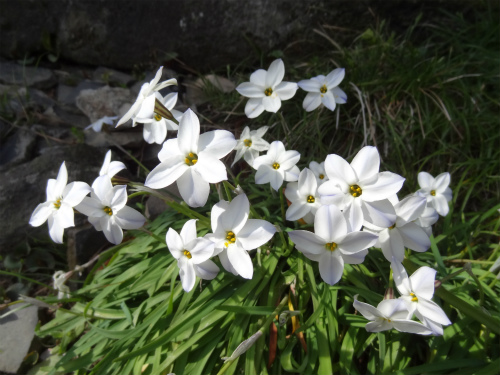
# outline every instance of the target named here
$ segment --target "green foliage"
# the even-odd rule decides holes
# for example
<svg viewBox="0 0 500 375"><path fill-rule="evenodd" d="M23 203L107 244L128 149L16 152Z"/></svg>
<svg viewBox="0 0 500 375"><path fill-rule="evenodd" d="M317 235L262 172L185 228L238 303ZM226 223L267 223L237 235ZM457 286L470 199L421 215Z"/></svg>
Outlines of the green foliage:
<svg viewBox="0 0 500 375"><path fill-rule="evenodd" d="M312 160L320 161L333 152L349 159L365 144L379 146L384 168L407 177L404 194L417 190L416 175L421 170L435 175L448 170L452 175L453 200L449 215L435 226L431 249L425 253L408 252L405 267L411 272L423 264L437 269L442 284L436 291L434 300L443 308L453 324L445 328L443 337L427 337L396 332L368 333L364 328L366 320L355 312L352 303L356 294L371 305L380 302L390 282L390 266L378 249L371 250L362 265L346 265L342 280L333 287L322 282L316 266L297 251L283 233L300 225L282 221L280 199L253 184L253 175L244 169L235 179L246 191L256 217L274 218L281 231L254 255L254 279L246 281L225 272L185 294L178 280L178 269L163 240L168 226L179 230L187 219L176 212L199 218L198 234L210 230L205 207L195 212L178 203L146 227L148 232L132 231L133 239L103 252L81 289L71 295L75 305L57 310L55 319L38 329L38 336L52 336L58 340L49 364L41 364L41 373L110 374L217 374L275 374L282 373L353 374L378 373L417 374L494 374L499 370L500 284L489 268L499 255L500 161L498 122L498 47L499 26L491 14L477 13L477 23L447 14L441 26L415 24L404 36L390 33L383 23L377 28L368 28L347 48L337 49L321 40L323 47L295 62L286 50L272 51L270 59L282 54L287 63L286 80L295 81L330 72L338 63L348 72L342 86L350 100L332 113L324 109L309 113L302 111L300 91L295 99L283 103L282 116L266 113L259 118L259 125L271 125L270 137L287 141L287 148L300 150L302 167ZM244 107L237 94L223 96L212 91L210 119L233 121L229 126L239 129L246 125L234 112ZM258 332L263 334L240 356L224 363L220 357L230 357L239 344ZM248 75L242 66L226 72L231 79L235 73L244 81Z"/></svg>

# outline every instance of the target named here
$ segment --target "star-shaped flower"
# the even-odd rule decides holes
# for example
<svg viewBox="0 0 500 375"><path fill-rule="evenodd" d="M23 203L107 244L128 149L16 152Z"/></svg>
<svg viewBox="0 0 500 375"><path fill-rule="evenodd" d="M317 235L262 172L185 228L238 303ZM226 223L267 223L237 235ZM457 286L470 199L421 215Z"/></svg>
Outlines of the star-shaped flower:
<svg viewBox="0 0 500 375"><path fill-rule="evenodd" d="M259 156L259 152L266 151L268 150L270 146L269 143L262 138L267 131L269 127L265 126L251 132L247 125L243 131L239 139L235 148L236 153L235 158L231 166L232 167L239 160L243 157L246 162L251 166L253 166L254 160Z"/></svg>
<svg viewBox="0 0 500 375"><path fill-rule="evenodd" d="M224 268L235 275L240 275L247 279L251 279L253 275L253 264L248 252L261 246L270 240L276 231L275 226L265 220L255 219L248 219L250 209L248 198L244 193L234 198L231 202L221 201L213 206L211 213L211 223L213 234L206 235L210 240L215 243L215 254L218 255Z"/></svg>
<svg viewBox="0 0 500 375"><path fill-rule="evenodd" d="M318 192L321 197L322 204L335 204L341 209L346 211L354 229L360 229L365 220L380 227L387 228L395 222L392 205L387 198L397 193L401 188L405 179L398 175L390 172L379 172L380 162L380 157L377 149L372 146L366 146L359 151L350 164L337 154L328 155L325 161L325 170L329 180L318 187Z"/></svg>
<svg viewBox="0 0 500 375"><path fill-rule="evenodd" d="M209 259L214 253L214 243L206 238L197 237L196 224L196 220L193 219L186 222L181 230L180 235L170 227L166 236L166 242L170 252L177 261L177 264L180 270L179 274L183 288L187 292L191 291L195 284L196 276L206 280L212 280L220 270L215 263Z"/></svg>
<svg viewBox="0 0 500 375"><path fill-rule="evenodd" d="M318 186L322 184L327 181L328 181L328 176L326 175L325 166L325 162L318 163L315 161L311 161L309 164L309 168L314 174L316 178Z"/></svg>
<svg viewBox="0 0 500 375"><path fill-rule="evenodd" d="M236 142L233 134L225 130L210 131L200 135L200 125L198 117L189 109L184 113L179 126L178 137L174 139L169 139L165 142L159 154L160 164L150 172L146 179L145 186L155 189L164 188L176 181L181 195L188 205L192 207L199 207L204 206L208 198L210 190L209 184L227 180L226 166L219 160L234 149Z"/></svg>
<svg viewBox="0 0 500 375"><path fill-rule="evenodd" d="M143 226L146 220L144 216L136 210L125 205L128 199L125 185L112 186L110 179L106 174L97 178L92 185L92 192L90 197L85 197L81 203L75 207L80 212L88 216L89 222L94 226L97 231L103 231L108 241L116 245L121 243L123 238L123 229L137 229Z"/></svg>
<svg viewBox="0 0 500 375"><path fill-rule="evenodd" d="M148 96L143 102L134 118L134 122L144 123L143 134L145 141L150 144L154 143L161 144L165 141L167 134L167 130L178 131L178 125L169 119L164 118L155 112L156 99L157 100L162 103L165 108L169 110L176 120L179 122L182 116L182 112L173 109L177 103L178 93L170 93L163 98L161 94L156 92Z"/></svg>
<svg viewBox="0 0 500 375"><path fill-rule="evenodd" d="M176 79L170 79L161 83L158 83L162 75L162 71L163 67L160 67L152 81L144 83L141 87L140 91L136 100L134 103L124 116L120 119L116 125L117 127L132 119L135 124L135 117L141 107L143 103L149 96L162 89L168 86L173 85L177 85Z"/></svg>
<svg viewBox="0 0 500 375"><path fill-rule="evenodd" d="M426 197L428 204L432 206L441 216L445 216L448 214L449 210L448 202L452 200L452 190L448 187L450 183L450 174L447 172L442 173L435 178L427 172L420 172L418 175L418 181L421 189L417 191L417 194Z"/></svg>
<svg viewBox="0 0 500 375"><path fill-rule="evenodd" d="M85 128L85 130L92 128L95 132L101 132L103 124L112 125L114 121L115 120L119 117L117 116L110 117L108 116L104 116L104 117L98 120Z"/></svg>
<svg viewBox="0 0 500 375"><path fill-rule="evenodd" d="M333 112L336 107L336 103L342 104L346 103L347 99L345 92L338 87L345 75L345 69L342 68L338 68L329 73L326 77L322 75L298 82L298 86L302 89L308 92L303 102L303 108L308 112L312 111L317 108L322 104Z"/></svg>
<svg viewBox="0 0 500 375"><path fill-rule="evenodd" d="M285 196L291 203L286 212L286 219L292 221L298 220L303 218L306 223L311 224L314 222L314 216L319 207L321 206L319 197L317 194L317 184L316 179L312 171L305 167L304 170L300 172L298 182L290 182L285 189Z"/></svg>
<svg viewBox="0 0 500 375"><path fill-rule="evenodd" d="M415 333L425 335L431 334L431 330L424 325L415 321L408 319L408 311L404 302L399 299L387 299L380 302L376 308L371 305L361 302L360 302L355 298L353 305L355 309L367 319L372 321L366 325L366 330L369 332L379 332L389 330L393 328L401 332Z"/></svg>
<svg viewBox="0 0 500 375"><path fill-rule="evenodd" d="M239 85L236 89L241 95L250 98L245 107L245 114L250 118L254 118L260 115L264 110L275 113L280 109L282 100L288 100L294 96L298 88L297 83L291 82L282 82L285 70L283 61L280 58L272 62L268 70L260 69L254 72L250 77L250 82L245 82Z"/></svg>
<svg viewBox="0 0 500 375"><path fill-rule="evenodd" d="M298 230L289 232L290 239L294 242L297 249L310 259L319 262L319 268L320 274L323 280L330 285L334 285L341 279L344 268L344 263L353 264L358 264L363 262L368 250L364 250L375 244L377 236L372 233L357 231L350 231L349 226L339 208L333 205L327 206L322 206L317 210L314 222L314 233L303 230Z"/></svg>
<svg viewBox="0 0 500 375"><path fill-rule="evenodd" d="M90 186L86 183L82 182L73 182L67 185L68 174L64 161L59 170L57 179L49 179L47 183L46 193L47 201L38 205L32 214L29 224L35 227L42 225L48 219L49 232L50 236L55 243L63 243L63 233L65 228L74 226L74 213L73 208L80 203L91 190Z"/></svg>
<svg viewBox="0 0 500 375"><path fill-rule="evenodd" d="M296 164L300 158L300 153L293 150L286 151L282 141L274 141L271 144L267 154L257 157L254 161L253 167L257 170L255 177L256 184L261 184L270 183L274 190L278 191L284 181L297 181L299 176L300 171Z"/></svg>

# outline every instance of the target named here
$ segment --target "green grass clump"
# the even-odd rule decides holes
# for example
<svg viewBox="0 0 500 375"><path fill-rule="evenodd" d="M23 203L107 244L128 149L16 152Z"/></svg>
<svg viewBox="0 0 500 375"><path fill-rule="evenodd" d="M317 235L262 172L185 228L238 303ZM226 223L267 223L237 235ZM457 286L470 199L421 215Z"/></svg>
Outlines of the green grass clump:
<svg viewBox="0 0 500 375"><path fill-rule="evenodd" d="M407 178L401 197L416 190L419 170L435 175L449 170L454 197L449 215L435 225L431 249L424 253L408 252L405 264L410 273L423 264L435 268L442 283L434 298L453 322L440 337L427 337L396 332L368 333L364 328L366 322L352 307L354 294L373 305L381 301L390 283L389 265L379 250L371 250L362 265L346 265L342 280L333 287L321 282L316 268L296 250L283 233L279 233L254 256L255 275L249 282L225 272L185 294L177 278L178 269L163 240L169 227L179 230L187 220L171 209L146 227L154 236L136 230L133 239L103 252L83 285L71 298L76 303L69 311L59 307L54 320L37 330L40 336L54 336L58 341L51 364L40 365L47 373L106 374L236 374L334 374L394 373L401 374L496 374L500 365L498 337L500 333L499 282L489 268L499 255L500 161L498 110L499 26L491 13L478 12L476 21L444 14L441 26L417 23L403 35L396 35L383 25L363 31L346 47L338 47L327 28L317 35L317 48L300 57L285 49L283 54L287 70L285 80L298 81L345 66L347 75L341 86L348 95L348 102L332 113L325 109L306 114L300 105L305 93L299 91L294 99L284 102L280 114L265 113L255 121L243 116L244 103L236 93L223 96L212 91L210 110L202 114L219 124L238 131L248 124L254 129L265 124L272 126L267 140L285 140L287 148L301 151L301 168L312 160L323 161L327 154L336 153L350 160L363 145L377 145L383 159L383 169L395 172ZM257 215L277 218L276 224L286 231L292 224L281 221L280 200L253 184L253 175L245 169L236 178L244 188ZM242 64L228 76L242 83L255 68L266 67L275 57L268 57L262 65ZM220 357L230 357L239 344L259 331L263 333L243 355L225 364ZM285 310L299 311L298 315L281 316L287 323L279 325L276 315ZM207 218L198 222L199 236L211 230ZM178 204L177 210L187 212L184 206ZM198 210L204 216L208 208Z"/></svg>

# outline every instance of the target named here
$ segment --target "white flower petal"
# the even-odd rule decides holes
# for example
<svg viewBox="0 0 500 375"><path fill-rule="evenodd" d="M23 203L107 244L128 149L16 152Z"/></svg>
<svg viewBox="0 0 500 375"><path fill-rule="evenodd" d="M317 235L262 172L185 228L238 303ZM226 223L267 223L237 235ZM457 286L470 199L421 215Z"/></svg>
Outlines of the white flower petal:
<svg viewBox="0 0 500 375"><path fill-rule="evenodd" d="M197 264L194 265L194 269L196 276L200 277L202 279L206 280L210 280L214 279L217 275L219 271L219 267L212 261L211 260L207 260L207 261Z"/></svg>
<svg viewBox="0 0 500 375"><path fill-rule="evenodd" d="M74 213L73 209L70 205L63 203L62 202L60 208L55 211L51 217L53 217L55 222L56 223L63 228L73 227L74 225Z"/></svg>
<svg viewBox="0 0 500 375"><path fill-rule="evenodd" d="M411 320L401 319L392 319L393 328L401 332L412 333L424 335L428 335L432 333L432 332L429 328L422 324Z"/></svg>
<svg viewBox="0 0 500 375"><path fill-rule="evenodd" d="M248 253L243 249L234 245L227 248L227 256L229 261L236 272L242 277L247 279L251 279L253 275L253 266L252 261Z"/></svg>
<svg viewBox="0 0 500 375"><path fill-rule="evenodd" d="M362 228L364 217L364 211L363 213L364 202L358 197L353 199L352 197L351 204L346 207L343 212L343 216L345 217L346 221L352 230L358 230Z"/></svg>
<svg viewBox="0 0 500 375"><path fill-rule="evenodd" d="M345 76L345 69L343 68L339 68L335 69L326 76L326 82L328 89L332 89L332 88L337 86L341 83Z"/></svg>
<svg viewBox="0 0 500 375"><path fill-rule="evenodd" d="M203 152L198 154L199 159L197 163L191 169L200 176L208 183L217 183L227 179L227 174L225 165L218 159L209 154Z"/></svg>
<svg viewBox="0 0 500 375"><path fill-rule="evenodd" d="M156 143L161 144L163 143L167 135L167 129L165 121L159 120L161 121L156 121L149 123L144 123L143 136L146 142L150 144Z"/></svg>
<svg viewBox="0 0 500 375"><path fill-rule="evenodd" d="M190 153L198 154L198 142L200 134L200 123L198 118L190 108L184 114L181 120L179 125L178 136L178 147L182 154L187 155Z"/></svg>
<svg viewBox="0 0 500 375"><path fill-rule="evenodd" d="M314 110L320 106L322 102L321 98L322 99L320 94L315 92L309 92L304 99L303 103L303 107L305 111L310 112Z"/></svg>
<svg viewBox="0 0 500 375"><path fill-rule="evenodd" d="M366 319L371 320L375 320L378 318L384 318L384 316L378 309L371 305L366 303L360 302L355 298L353 304L354 308L363 315Z"/></svg>
<svg viewBox="0 0 500 375"><path fill-rule="evenodd" d="M425 252L430 248L431 244L429 237L425 231L415 223L410 222L405 225L401 227L396 227L400 234L403 240L404 246L412 250L419 252Z"/></svg>
<svg viewBox="0 0 500 375"><path fill-rule="evenodd" d="M115 215L115 221L121 228L129 230L132 229L137 229L143 226L146 220L146 219L141 213L134 209L127 206L123 206Z"/></svg>
<svg viewBox="0 0 500 375"><path fill-rule="evenodd" d="M417 311L425 317L433 321L443 325L450 325L451 322L442 309L437 304L432 301L423 298L419 298L417 305Z"/></svg>
<svg viewBox="0 0 500 375"><path fill-rule="evenodd" d="M444 172L437 176L436 177L432 185L433 191L434 189L437 193L441 193L449 186L451 178L450 174L448 172Z"/></svg>
<svg viewBox="0 0 500 375"><path fill-rule="evenodd" d="M277 96L265 96L262 100L262 104L264 108L266 111L275 113L280 109L281 105L281 99Z"/></svg>
<svg viewBox="0 0 500 375"><path fill-rule="evenodd" d="M263 69L258 69L258 70L251 74L250 77L250 82L254 83L256 85L264 87L266 83L265 81L266 79L267 71Z"/></svg>
<svg viewBox="0 0 500 375"><path fill-rule="evenodd" d="M38 205L32 214L29 223L31 225L34 227L37 227L45 223L54 210L53 202L45 202Z"/></svg>
<svg viewBox="0 0 500 375"><path fill-rule="evenodd" d="M334 97L332 93L328 91L328 92L325 93L320 95L321 101L322 104L327 108L332 111L334 111L336 107L336 103Z"/></svg>
<svg viewBox="0 0 500 375"><path fill-rule="evenodd" d="M100 223L104 234L108 241L116 245L120 244L123 239L123 232L120 226L114 221L112 217L104 216L100 218Z"/></svg>
<svg viewBox="0 0 500 375"><path fill-rule="evenodd" d="M347 102L347 96L345 92L341 89L339 87L335 87L330 90L330 92L333 94L335 102L339 104L343 104Z"/></svg>
<svg viewBox="0 0 500 375"><path fill-rule="evenodd" d="M220 231L224 231L224 229L221 225L220 222L219 218L229 207L229 202L225 201L220 201L212 207L211 214L211 225L213 233ZM220 229L219 226L221 226L222 227Z"/></svg>
<svg viewBox="0 0 500 375"><path fill-rule="evenodd" d="M186 250L190 252L192 257L190 261L194 264L198 264L202 263L206 261L213 256L215 243L207 239L200 237L192 241L186 246Z"/></svg>
<svg viewBox="0 0 500 375"><path fill-rule="evenodd" d="M274 90L281 100L287 100L292 98L295 94L298 88L297 84L293 82L281 82L280 84L276 86L275 90Z"/></svg>
<svg viewBox="0 0 500 375"><path fill-rule="evenodd" d="M434 180L433 176L426 172L420 172L418 175L418 182L420 187L422 188L431 189L432 186L434 182Z"/></svg>
<svg viewBox="0 0 500 375"><path fill-rule="evenodd" d="M367 232L356 231L354 232L348 233L340 243L338 243L339 248L343 254L354 254L368 248L372 246L377 242L378 236L375 234Z"/></svg>
<svg viewBox="0 0 500 375"><path fill-rule="evenodd" d="M397 288L401 295L405 296L409 296L412 289L409 281L407 273L401 262L399 262L392 258L391 263L391 267L393 271L393 278Z"/></svg>
<svg viewBox="0 0 500 375"><path fill-rule="evenodd" d="M111 178L114 176L120 171L124 169L126 169L126 167L124 164L124 163L118 161L114 161L109 164L109 166L107 172L108 177Z"/></svg>
<svg viewBox="0 0 500 375"><path fill-rule="evenodd" d="M257 85L251 82L244 82L237 86L236 89L240 95L250 98L261 98L265 96L265 88L262 86Z"/></svg>
<svg viewBox="0 0 500 375"><path fill-rule="evenodd" d="M227 155L233 150L237 143L234 136L231 132L224 130L216 130L214 131L210 131L200 135L199 139L198 148L199 153L209 154L213 157L219 159Z"/></svg>
<svg viewBox="0 0 500 375"><path fill-rule="evenodd" d="M363 217L365 221L378 227L383 228L387 228L391 226L395 223L397 218L395 209L388 199L385 199L373 202L362 201L362 205Z"/></svg>
<svg viewBox="0 0 500 375"><path fill-rule="evenodd" d="M111 201L109 205L110 207L113 211L113 213L115 213L121 210L125 205L128 199L127 192L127 186L125 185L117 185L119 186L115 186L111 189L113 190L113 195Z"/></svg>
<svg viewBox="0 0 500 375"><path fill-rule="evenodd" d="M210 191L210 187L209 183L204 180L197 172L192 169L189 169L177 179L177 183L179 191L182 197L185 201L190 207L201 207L205 205L208 199Z"/></svg>
<svg viewBox="0 0 500 375"><path fill-rule="evenodd" d="M75 205L75 209L81 213L87 216L95 217L99 217L104 216L105 212L104 211L104 206L98 199L90 197L84 197L81 203L76 206Z"/></svg>
<svg viewBox="0 0 500 375"><path fill-rule="evenodd" d="M352 161L350 165L355 172L359 180L363 180L368 179L375 175L379 173L380 163L380 158L379 153L376 147L370 146L365 146L358 152Z"/></svg>
<svg viewBox="0 0 500 375"><path fill-rule="evenodd" d="M391 172L382 172L378 174L378 177L375 182L364 185L360 181L360 185L362 189L362 196L363 200L371 202L380 200L385 199L397 193L401 188L406 178L401 177L401 176Z"/></svg>
<svg viewBox="0 0 500 375"><path fill-rule="evenodd" d="M55 243L62 244L63 242L63 236L64 228L61 226L55 221L53 216L49 216L48 219L49 234L51 238Z"/></svg>
<svg viewBox="0 0 500 375"><path fill-rule="evenodd" d="M309 203L308 204L305 200L305 198L303 202L292 202L286 211L286 219L290 221L293 221L298 220L302 218L308 213L311 211L311 207Z"/></svg>
<svg viewBox="0 0 500 375"><path fill-rule="evenodd" d="M320 274L322 278L327 284L332 285L336 284L341 278L343 273L344 267L344 263L341 257L336 255L334 250L334 252L326 251L321 257L319 263L319 268Z"/></svg>
<svg viewBox="0 0 500 375"><path fill-rule="evenodd" d="M238 232L237 236L237 240L240 242L243 249L248 251L256 248L265 244L272 238L276 231L276 229L274 225L264 220L256 219L248 219L245 224L243 228Z"/></svg>
<svg viewBox="0 0 500 375"><path fill-rule="evenodd" d="M356 253L350 254L348 254L342 253L342 258L346 264L360 264L364 262L365 258L368 253L368 250L362 250Z"/></svg>
<svg viewBox="0 0 500 375"><path fill-rule="evenodd" d="M159 160L162 162L172 157L181 156L184 158L185 156L180 150L178 144L178 140L179 139L175 138L173 139L169 139L164 142L162 148L159 153L158 156Z"/></svg>
<svg viewBox="0 0 500 375"><path fill-rule="evenodd" d="M379 233L379 238L378 242L381 248L386 259L390 261L394 257L398 262L402 262L404 259L404 243L399 231L394 229L387 229Z"/></svg>
<svg viewBox="0 0 500 375"><path fill-rule="evenodd" d="M297 84L301 89L308 92L317 93L319 94L322 84L320 81L314 80L302 80L297 83Z"/></svg>
<svg viewBox="0 0 500 375"><path fill-rule="evenodd" d="M58 198L62 196L64 189L65 188L67 184L68 176L67 170L65 164L65 162L63 162L59 170L58 175L56 179L56 181L53 187L53 190L52 195Z"/></svg>
<svg viewBox="0 0 500 375"><path fill-rule="evenodd" d="M238 273L234 268L230 262L228 256L228 249L226 248L224 248L224 250L218 254L220 260L222 265L226 271L233 273L235 276L239 274ZM235 245L230 245L230 247L237 246Z"/></svg>
<svg viewBox="0 0 500 375"><path fill-rule="evenodd" d="M241 194L234 198L230 203L224 214L220 216L220 221L222 228L226 231L231 231L239 237L240 230L244 227L247 222L249 214L249 200L245 194Z"/></svg>
<svg viewBox="0 0 500 375"><path fill-rule="evenodd" d="M394 207L398 216L406 222L409 222L414 220L421 216L426 206L426 200L424 197L416 196L408 196L401 201L397 203Z"/></svg>
<svg viewBox="0 0 500 375"><path fill-rule="evenodd" d="M179 155L169 158L162 162L150 172L146 179L145 186L155 189L159 189L168 186L177 180L191 168L186 164L183 156Z"/></svg>
<svg viewBox="0 0 500 375"><path fill-rule="evenodd" d="M196 276L192 262L184 256L178 259L179 274L184 291L188 292L192 290L196 282Z"/></svg>
<svg viewBox="0 0 500 375"><path fill-rule="evenodd" d="M337 179L343 181L348 185L352 185L357 183L358 181L356 174L350 164L340 156L335 154L331 154L326 157L325 163L325 170L330 180ZM363 192L364 195L364 189Z"/></svg>
<svg viewBox="0 0 500 375"><path fill-rule="evenodd" d="M78 204L82 201L85 196L91 192L91 188L87 183L83 182L72 182L65 187L62 194L63 202L67 204L72 207L76 206Z"/></svg>
<svg viewBox="0 0 500 375"><path fill-rule="evenodd" d="M273 61L269 67L268 71L267 71L265 83L265 88L272 88L274 89L283 79L285 70L283 61L280 59L276 59L278 60Z"/></svg>
<svg viewBox="0 0 500 375"><path fill-rule="evenodd" d="M262 103L262 99L260 98L250 98L246 104L245 109L245 115L249 118L255 118L259 116L264 111L264 107Z"/></svg>
<svg viewBox="0 0 500 375"><path fill-rule="evenodd" d="M374 332L372 333L379 332L389 330L393 328L393 325L385 320L380 319L375 321L367 323L366 327L367 332Z"/></svg>
<svg viewBox="0 0 500 375"><path fill-rule="evenodd" d="M296 230L288 233L290 238L294 243L296 248L300 251L305 254L307 253L320 255L326 251L325 247L326 241L318 235L308 231L302 230Z"/></svg>
<svg viewBox="0 0 500 375"><path fill-rule="evenodd" d="M176 231L171 228L169 228L166 235L166 243L169 250L174 257L174 258L179 259L183 255L182 253L184 249L184 245L183 241L181 237Z"/></svg>
<svg viewBox="0 0 500 375"><path fill-rule="evenodd" d="M289 169L284 171L284 179L285 181L290 182L297 181L300 173L300 169L295 165Z"/></svg>
<svg viewBox="0 0 500 375"><path fill-rule="evenodd" d="M445 196L441 194L436 194L433 198L431 202L432 206L435 208L439 215L443 216L447 215L449 211L449 207L448 202Z"/></svg>
<svg viewBox="0 0 500 375"><path fill-rule="evenodd" d="M347 233L347 225L345 219L337 206L331 205L321 206L316 212L314 225L315 233L327 242L335 242L335 240L342 239Z"/></svg>
<svg viewBox="0 0 500 375"><path fill-rule="evenodd" d="M434 284L437 271L427 266L423 266L416 270L410 277L410 283L413 290L418 296L429 300L433 297L435 288Z"/></svg>
<svg viewBox="0 0 500 375"><path fill-rule="evenodd" d="M187 244L192 241L196 239L197 239L197 232L196 225L197 219L191 219L186 222L183 226L180 233L180 236L184 244Z"/></svg>

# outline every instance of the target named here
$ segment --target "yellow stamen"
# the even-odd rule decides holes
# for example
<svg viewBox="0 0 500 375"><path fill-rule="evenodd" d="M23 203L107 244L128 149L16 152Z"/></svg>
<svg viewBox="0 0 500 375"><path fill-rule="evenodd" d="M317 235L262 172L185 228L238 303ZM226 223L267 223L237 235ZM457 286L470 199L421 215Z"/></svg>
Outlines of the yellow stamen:
<svg viewBox="0 0 500 375"><path fill-rule="evenodd" d="M192 257L191 253L189 251L185 250L183 251L183 255L184 255L189 259L193 258Z"/></svg>
<svg viewBox="0 0 500 375"><path fill-rule="evenodd" d="M358 197L362 195L362 189L357 185L354 185L350 186L350 194L354 197Z"/></svg>
<svg viewBox="0 0 500 375"><path fill-rule="evenodd" d="M273 163L272 167L276 170L280 168L280 164L275 162L276 163Z"/></svg>
<svg viewBox="0 0 500 375"><path fill-rule="evenodd" d="M156 121L160 121L162 117L158 114L155 114L154 118Z"/></svg>
<svg viewBox="0 0 500 375"><path fill-rule="evenodd" d="M434 196L436 195L436 191L435 190L431 190L430 193L433 197Z"/></svg>
<svg viewBox="0 0 500 375"><path fill-rule="evenodd" d="M106 213L110 216L114 215L113 214L113 213L112 209L108 206L105 206L107 207L103 207L105 208L103 209L105 213Z"/></svg>
<svg viewBox="0 0 500 375"><path fill-rule="evenodd" d="M54 206L57 210L58 209L61 207L61 198L59 198L55 201L57 202L54 202Z"/></svg>
<svg viewBox="0 0 500 375"><path fill-rule="evenodd" d="M192 166L196 164L198 160L198 156L195 154L191 152L186 156L185 161L185 162L188 166Z"/></svg>
<svg viewBox="0 0 500 375"><path fill-rule="evenodd" d="M396 227L396 223L395 223L391 226L387 228L389 229L394 229Z"/></svg>
<svg viewBox="0 0 500 375"><path fill-rule="evenodd" d="M307 198L307 202L310 203L314 203L315 201L315 197L314 197L311 195L310 194Z"/></svg>
<svg viewBox="0 0 500 375"><path fill-rule="evenodd" d="M319 179L322 179L320 180L324 179L325 176L322 174L320 174L319 177Z"/></svg>
<svg viewBox="0 0 500 375"><path fill-rule="evenodd" d="M253 142L249 139L245 139L244 141L244 145L247 147L251 147L252 143Z"/></svg>
<svg viewBox="0 0 500 375"><path fill-rule="evenodd" d="M410 293L410 296L412 297L414 297L410 300L414 302L418 302L418 299L414 293Z"/></svg>
<svg viewBox="0 0 500 375"><path fill-rule="evenodd" d="M229 244L234 243L235 243L236 239L235 235L232 231L228 231L226 234L226 239L229 240L225 242L225 246L228 247Z"/></svg>
<svg viewBox="0 0 500 375"><path fill-rule="evenodd" d="M332 243L326 243L325 246L326 249L332 251L332 252L335 251L338 246L335 242L330 242Z"/></svg>
<svg viewBox="0 0 500 375"><path fill-rule="evenodd" d="M323 94L327 92L327 89L326 85L324 85L320 88L320 92Z"/></svg>
<svg viewBox="0 0 500 375"><path fill-rule="evenodd" d="M272 88L267 88L264 92L266 96L270 96L274 93L273 92Z"/></svg>

